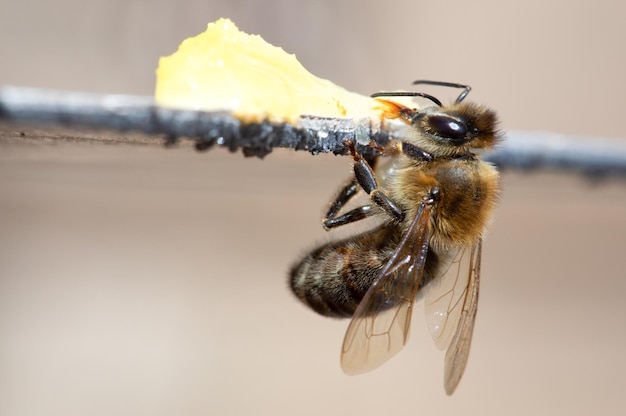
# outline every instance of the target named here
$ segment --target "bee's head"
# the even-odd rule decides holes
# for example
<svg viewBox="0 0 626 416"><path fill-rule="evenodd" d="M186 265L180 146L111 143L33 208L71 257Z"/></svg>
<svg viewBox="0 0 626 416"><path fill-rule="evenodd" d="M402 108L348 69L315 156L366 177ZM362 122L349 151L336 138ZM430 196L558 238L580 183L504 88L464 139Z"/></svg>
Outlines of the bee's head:
<svg viewBox="0 0 626 416"><path fill-rule="evenodd" d="M497 129L497 116L494 112L482 106L469 102L456 102L448 106L436 106L428 107L418 110L412 110L403 114L403 118L409 123L412 128L405 140L430 154L434 157L459 157L464 156L476 149L490 149L500 140L500 135Z"/></svg>
<svg viewBox="0 0 626 416"><path fill-rule="evenodd" d="M371 97L423 97L436 105L416 110L397 103L391 103L396 115L405 121L408 125L401 140L409 150L403 153L423 161L425 152L431 158L446 157L457 158L469 156L475 149L488 149L494 147L502 136L497 129L497 116L494 112L482 106L469 102L464 101L471 89L469 85L438 81L418 80L412 84L458 88L463 90L453 103L447 106L442 105L441 101L430 94L419 92L378 92Z"/></svg>

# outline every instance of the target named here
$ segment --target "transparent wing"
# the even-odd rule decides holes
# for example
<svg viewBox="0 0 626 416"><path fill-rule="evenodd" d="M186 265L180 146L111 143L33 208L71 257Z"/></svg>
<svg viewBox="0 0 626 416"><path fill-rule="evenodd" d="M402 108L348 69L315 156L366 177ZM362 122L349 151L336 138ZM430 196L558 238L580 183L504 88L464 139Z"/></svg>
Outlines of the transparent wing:
<svg viewBox="0 0 626 416"><path fill-rule="evenodd" d="M447 348L458 326L463 303L465 299L470 275L471 247L463 246L456 250L449 252L447 256L440 255L439 271L430 284L426 287L425 304L426 321L436 346L442 350Z"/></svg>
<svg viewBox="0 0 626 416"><path fill-rule="evenodd" d="M446 353L445 359L444 378L445 389L447 394L451 395L455 390L464 372L469 354L477 308L479 293L480 272L481 260L482 242L480 239L473 248L471 258L470 274L465 301L463 306L459 323L456 332Z"/></svg>
<svg viewBox="0 0 626 416"><path fill-rule="evenodd" d="M433 205L422 203L416 216L389 260L374 283L366 293L355 312L345 335L341 355L341 366L345 373L353 375L370 371L380 366L398 352L407 342L414 300L422 277L429 241L429 222Z"/></svg>
<svg viewBox="0 0 626 416"><path fill-rule="evenodd" d="M480 240L472 246L461 247L456 253L452 253L447 264L443 265L443 273L427 292L426 306L427 320L434 340L437 346L442 349L448 348L446 353L444 375L446 392L451 395L456 388L463 374L468 358L477 307L480 273L480 266L482 242Z"/></svg>

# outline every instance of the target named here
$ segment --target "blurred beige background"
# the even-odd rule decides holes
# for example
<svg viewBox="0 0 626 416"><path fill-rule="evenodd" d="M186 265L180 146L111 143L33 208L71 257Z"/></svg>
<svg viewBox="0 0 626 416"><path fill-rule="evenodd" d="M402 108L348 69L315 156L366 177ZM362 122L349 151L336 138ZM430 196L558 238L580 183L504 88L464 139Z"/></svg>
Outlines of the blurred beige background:
<svg viewBox="0 0 626 416"><path fill-rule="evenodd" d="M468 369L455 396L446 398L442 388L443 356L433 347L419 310L414 319L411 342L401 354L377 372L355 378L342 375L337 359L346 322L320 318L299 304L288 291L285 274L290 263L312 246L329 238L318 225L324 206L350 171L348 159L278 151L261 161L218 149L199 154L187 146L169 150L159 146L81 143L20 138L20 128L2 125L0 137L0 415L76 414L163 415L462 414L495 415L625 413L626 283L626 187L621 181L597 183L561 175L504 173L504 197L485 245L480 311ZM208 22L227 15L248 33L254 33L296 55L311 72L362 93L405 88L416 78L465 82L475 87L469 97L499 110L504 129L545 130L584 136L626 137L622 128L626 65L626 3L606 1L575 4L570 2L422 1L62 1L26 0L0 3L0 84L151 95L158 56L172 53L183 38L202 32Z"/></svg>

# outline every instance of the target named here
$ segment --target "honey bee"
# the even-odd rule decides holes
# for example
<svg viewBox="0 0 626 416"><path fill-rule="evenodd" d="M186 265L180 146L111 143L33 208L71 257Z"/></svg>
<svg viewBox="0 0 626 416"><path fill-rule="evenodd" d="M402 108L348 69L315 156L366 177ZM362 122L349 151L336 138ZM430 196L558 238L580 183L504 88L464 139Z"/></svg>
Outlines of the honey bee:
<svg viewBox="0 0 626 416"><path fill-rule="evenodd" d="M417 81L413 83L464 89L455 101L446 106L429 94L414 92L383 92L372 95L391 108L388 117L398 117L407 128L386 146L370 143L384 156L390 156L390 164L385 167L378 166L378 157L367 160L357 152L353 142L346 143L353 160L354 176L332 202L323 220L323 226L327 230L380 214L384 220L372 230L321 246L304 257L290 272L291 288L297 297L320 314L333 317L352 317L341 349L341 366L346 374L360 374L377 368L398 352L407 342L413 306L417 297L424 293L427 322L434 341L440 349L446 349L443 384L448 395L454 392L466 367L477 309L480 273L482 240L499 196L499 175L494 166L479 159L476 150L493 148L500 139L496 114L487 108L464 100L471 88L467 85L433 81ZM384 99L395 96L414 96L426 98L435 104L418 110ZM345 205L360 190L366 191L371 202L339 215Z"/></svg>

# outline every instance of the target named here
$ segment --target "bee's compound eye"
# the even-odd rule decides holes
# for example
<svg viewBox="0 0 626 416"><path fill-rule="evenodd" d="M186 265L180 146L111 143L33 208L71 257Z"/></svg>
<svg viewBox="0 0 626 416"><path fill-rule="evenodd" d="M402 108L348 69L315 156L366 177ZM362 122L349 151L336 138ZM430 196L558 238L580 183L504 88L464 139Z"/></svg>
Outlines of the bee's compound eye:
<svg viewBox="0 0 626 416"><path fill-rule="evenodd" d="M465 124L453 118L440 115L434 115L429 117L428 118L428 124L431 132L443 138L449 139L455 144L462 144L468 141L468 130Z"/></svg>

